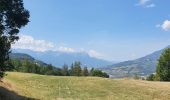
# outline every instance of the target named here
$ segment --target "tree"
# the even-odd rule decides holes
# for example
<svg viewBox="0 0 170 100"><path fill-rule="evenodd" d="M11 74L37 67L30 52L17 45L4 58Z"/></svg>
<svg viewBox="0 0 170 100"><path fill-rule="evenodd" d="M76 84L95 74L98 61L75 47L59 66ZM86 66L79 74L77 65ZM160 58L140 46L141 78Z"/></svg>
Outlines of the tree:
<svg viewBox="0 0 170 100"><path fill-rule="evenodd" d="M72 76L73 76L74 64L72 62L71 67L69 71L69 75Z"/></svg>
<svg viewBox="0 0 170 100"><path fill-rule="evenodd" d="M21 71L22 67L21 61L17 59L13 59L13 61L11 58L11 62L14 67L13 71L14 70L17 71Z"/></svg>
<svg viewBox="0 0 170 100"><path fill-rule="evenodd" d="M2 78L4 76L4 72L8 69L7 63L9 59L9 55L12 42L13 43L20 38L16 35L19 33L19 29L26 25L29 21L29 11L25 9L23 4L23 0L0 0L0 77Z"/></svg>
<svg viewBox="0 0 170 100"><path fill-rule="evenodd" d="M76 62L74 63L73 72L73 76L81 76L82 74L81 63L80 62Z"/></svg>
<svg viewBox="0 0 170 100"><path fill-rule="evenodd" d="M95 76L100 77L109 78L109 75L107 73L103 72L100 70L99 70L92 68L91 71L91 76Z"/></svg>
<svg viewBox="0 0 170 100"><path fill-rule="evenodd" d="M107 73L103 72L103 76L101 77L108 78L109 78L109 75Z"/></svg>
<svg viewBox="0 0 170 100"><path fill-rule="evenodd" d="M94 75L93 74L94 68L91 68L90 72L90 76Z"/></svg>
<svg viewBox="0 0 170 100"><path fill-rule="evenodd" d="M93 70L92 75L93 76L97 76L102 77L103 74L102 71L98 70Z"/></svg>
<svg viewBox="0 0 170 100"><path fill-rule="evenodd" d="M31 64L28 59L24 59L22 64L22 68L21 72L31 73L30 72L30 70Z"/></svg>
<svg viewBox="0 0 170 100"><path fill-rule="evenodd" d="M84 67L83 72L83 76L88 76L89 74L87 67Z"/></svg>
<svg viewBox="0 0 170 100"><path fill-rule="evenodd" d="M34 66L34 73L40 74L41 72L41 67L42 67L44 66L40 66L35 63L33 64Z"/></svg>
<svg viewBox="0 0 170 100"><path fill-rule="evenodd" d="M70 76L81 76L82 74L81 63L77 61L75 62L71 65L71 69L69 71Z"/></svg>
<svg viewBox="0 0 170 100"><path fill-rule="evenodd" d="M68 65L64 64L62 70L62 75L64 76L68 76L69 75L68 70Z"/></svg>
<svg viewBox="0 0 170 100"><path fill-rule="evenodd" d="M44 74L48 75L52 75L54 67L50 64L49 65L48 64L46 68L45 66L45 69L46 73Z"/></svg>
<svg viewBox="0 0 170 100"><path fill-rule="evenodd" d="M169 48L165 49L165 50L161 55L158 61L158 63L156 71L156 79L160 81L170 81L170 48Z"/></svg>
<svg viewBox="0 0 170 100"><path fill-rule="evenodd" d="M154 74L150 74L146 79L148 81L154 81L155 79L155 75Z"/></svg>

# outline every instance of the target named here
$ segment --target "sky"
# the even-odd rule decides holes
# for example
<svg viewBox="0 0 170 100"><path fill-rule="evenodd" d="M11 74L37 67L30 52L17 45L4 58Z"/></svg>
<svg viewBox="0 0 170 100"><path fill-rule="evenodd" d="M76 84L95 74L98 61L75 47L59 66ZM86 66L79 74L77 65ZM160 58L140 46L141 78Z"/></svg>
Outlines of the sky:
<svg viewBox="0 0 170 100"><path fill-rule="evenodd" d="M30 21L26 27L22 28L19 34L21 39L12 47L14 48L29 49L42 52L49 50L67 52L87 52L90 56L111 61L122 61L135 59L146 55L170 45L170 0L24 0L24 7L30 11Z"/></svg>

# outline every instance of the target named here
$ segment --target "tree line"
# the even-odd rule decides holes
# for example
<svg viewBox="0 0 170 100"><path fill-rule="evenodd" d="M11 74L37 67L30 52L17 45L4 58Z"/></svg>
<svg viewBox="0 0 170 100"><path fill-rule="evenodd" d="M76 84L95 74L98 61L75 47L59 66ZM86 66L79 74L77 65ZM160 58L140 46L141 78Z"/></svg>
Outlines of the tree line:
<svg viewBox="0 0 170 100"><path fill-rule="evenodd" d="M14 59L10 60L11 67L12 66L10 70L12 71L23 72L30 73L34 73L43 75L47 75L64 76L93 76L100 77L109 78L109 74L108 76L107 73L100 71L102 70L94 69L95 68L88 69L88 67L83 67L80 62L77 61L71 64L71 66L69 66L66 64L63 65L62 68L58 68L54 66L50 65L52 64L42 66L42 65L37 64L39 63L32 62L27 59L21 60L17 59Z"/></svg>

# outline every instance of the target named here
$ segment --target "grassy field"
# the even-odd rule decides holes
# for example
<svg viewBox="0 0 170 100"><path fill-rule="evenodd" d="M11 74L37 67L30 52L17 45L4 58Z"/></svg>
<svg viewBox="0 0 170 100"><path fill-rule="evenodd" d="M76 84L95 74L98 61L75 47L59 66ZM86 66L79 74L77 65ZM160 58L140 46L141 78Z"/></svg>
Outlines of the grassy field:
<svg viewBox="0 0 170 100"><path fill-rule="evenodd" d="M11 72L5 77L3 85L1 82L1 87L4 87L16 92L18 95L28 97L34 98L42 100L170 100L170 83L158 82L151 82L135 80L125 79L114 79L116 80L110 79L91 77L64 77L50 76L46 76L34 74L19 73L13 72Z"/></svg>

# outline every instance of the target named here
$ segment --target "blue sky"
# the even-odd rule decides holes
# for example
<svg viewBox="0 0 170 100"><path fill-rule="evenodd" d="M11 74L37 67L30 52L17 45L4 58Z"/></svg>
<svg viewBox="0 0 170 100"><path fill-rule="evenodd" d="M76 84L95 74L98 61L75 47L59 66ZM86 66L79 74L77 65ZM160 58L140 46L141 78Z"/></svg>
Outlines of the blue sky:
<svg viewBox="0 0 170 100"><path fill-rule="evenodd" d="M79 52L83 51L100 58L112 61L120 61L134 59L143 56L152 52L163 48L170 44L170 5L169 7L170 1L168 0L24 0L25 7L30 11L30 23L26 27L21 30L20 34L21 34L30 38L34 41L45 43L53 45L49 49L55 49L74 52ZM23 40L22 42L28 40L30 39ZM43 48L48 47L47 45ZM42 48L40 47L38 50Z"/></svg>

